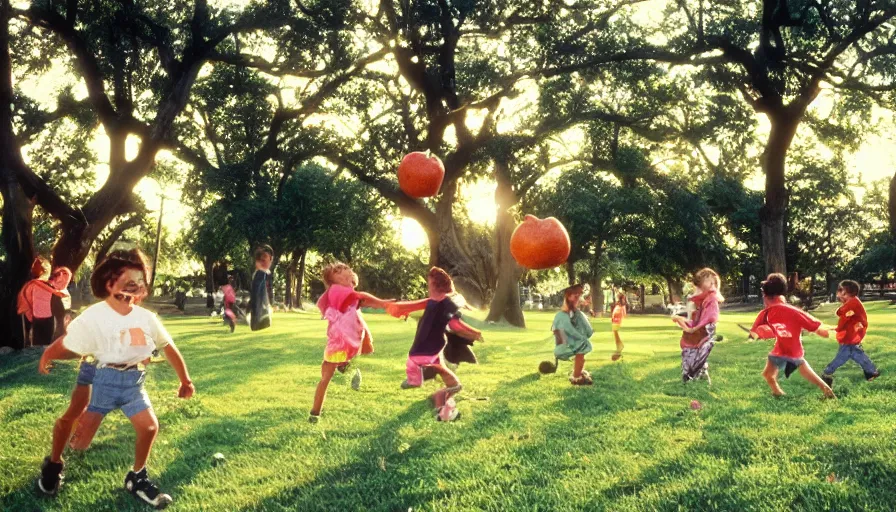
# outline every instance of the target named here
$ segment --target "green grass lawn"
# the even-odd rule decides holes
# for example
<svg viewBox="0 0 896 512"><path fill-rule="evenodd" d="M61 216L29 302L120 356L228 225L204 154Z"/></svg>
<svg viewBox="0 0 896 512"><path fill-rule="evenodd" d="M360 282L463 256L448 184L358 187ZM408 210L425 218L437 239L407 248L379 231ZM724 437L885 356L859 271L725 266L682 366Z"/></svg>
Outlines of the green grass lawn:
<svg viewBox="0 0 896 512"><path fill-rule="evenodd" d="M610 361L613 345L608 318L595 320L594 350L586 362L596 381L593 387L572 387L565 378L572 365L563 362L557 374L542 377L535 371L540 360L551 358L550 313L527 313L528 330L486 326L486 343L478 346L479 366L462 365L458 373L465 387L457 402L463 418L453 423L437 423L426 399L437 388L434 382L414 391L399 389L415 325L375 314L366 315L375 337L376 353L355 360L364 377L361 392L350 389L350 373L333 378L321 423L312 426L307 419L324 345L325 323L312 314L278 314L273 329L253 334L243 325L233 336L209 318L165 318L165 322L185 357L198 392L190 401L176 399L177 377L167 364L152 365L146 384L162 427L149 464L150 474L175 500L170 510L344 510L548 510L892 510L896 463L896 358L890 341L896 333L896 308L877 303L869 305L871 332L864 346L884 376L869 384L853 362L839 370L835 386L839 401L820 401L821 392L796 375L781 384L789 396L774 400L760 375L770 343L747 343L734 322L751 322L755 314L724 314L720 330L725 337L711 355L712 388L701 382L681 384L678 332L666 316L630 316L624 325L625 357L617 364ZM92 447L85 454L67 453L66 486L55 500L38 496L34 488L41 460L48 452L53 421L66 408L76 375L74 363L60 363L49 377L36 374L37 350L0 358L0 510L146 510L122 490L123 479L132 462L134 435L125 417L117 411L107 418ZM836 342L806 335L807 359L819 373L837 352ZM226 456L224 464L212 464L216 451ZM830 309L818 313L827 322L835 321ZM694 398L703 404L702 411L689 410Z"/></svg>

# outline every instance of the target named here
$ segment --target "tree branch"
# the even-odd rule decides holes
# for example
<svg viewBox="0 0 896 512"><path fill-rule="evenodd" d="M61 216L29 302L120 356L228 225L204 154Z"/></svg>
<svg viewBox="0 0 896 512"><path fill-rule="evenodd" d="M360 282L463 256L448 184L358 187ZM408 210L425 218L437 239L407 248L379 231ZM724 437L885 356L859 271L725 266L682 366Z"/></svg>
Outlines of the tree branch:
<svg viewBox="0 0 896 512"><path fill-rule="evenodd" d="M19 10L15 12L29 21L58 35L65 43L74 56L76 65L80 75L84 79L90 101L98 115L102 124L110 130L115 128L117 114L105 91L104 77L96 58L78 32L63 18L51 10L44 9L41 5L33 4L28 10L24 11Z"/></svg>
<svg viewBox="0 0 896 512"><path fill-rule="evenodd" d="M283 77L288 76L302 78L317 78L325 76L333 72L331 70L323 69L302 69L292 68L287 65L271 62L260 57L244 53L234 54L221 53L213 50L209 55L208 60L212 62L218 62L244 68L253 68L272 76Z"/></svg>

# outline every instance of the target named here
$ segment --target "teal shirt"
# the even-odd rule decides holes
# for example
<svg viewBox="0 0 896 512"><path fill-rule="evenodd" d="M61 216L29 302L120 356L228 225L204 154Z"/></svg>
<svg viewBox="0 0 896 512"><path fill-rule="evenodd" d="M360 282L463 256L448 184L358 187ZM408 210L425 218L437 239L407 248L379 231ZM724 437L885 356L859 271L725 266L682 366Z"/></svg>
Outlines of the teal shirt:
<svg viewBox="0 0 896 512"><path fill-rule="evenodd" d="M551 331L561 330L565 333L567 341L566 344L556 345L554 351L555 356L559 359L566 360L578 354L586 354L592 351L592 346L589 339L593 334L593 330L587 317L580 311L576 310L571 318L569 313L561 311L557 313L551 327Z"/></svg>

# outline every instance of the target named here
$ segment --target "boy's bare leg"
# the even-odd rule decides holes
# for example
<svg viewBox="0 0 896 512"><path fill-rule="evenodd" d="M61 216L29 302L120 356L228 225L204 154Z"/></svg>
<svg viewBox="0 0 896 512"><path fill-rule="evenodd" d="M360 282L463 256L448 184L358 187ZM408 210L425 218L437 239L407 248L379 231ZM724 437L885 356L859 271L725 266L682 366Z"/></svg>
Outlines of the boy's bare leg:
<svg viewBox="0 0 896 512"><path fill-rule="evenodd" d="M770 387L774 396L783 396L785 393L777 382L777 378L779 371L777 367L768 360L766 366L762 374Z"/></svg>
<svg viewBox="0 0 896 512"><path fill-rule="evenodd" d="M328 386L333 376L338 364L324 361L322 364L321 369L321 379L316 389L313 406L311 411L311 415L316 416L320 415L321 409L326 396Z"/></svg>
<svg viewBox="0 0 896 512"><path fill-rule="evenodd" d="M68 408L62 416L58 418L54 426L51 453L50 458L52 462L61 462L63 452L71 437L74 428L78 420L84 413L89 403L90 397L91 387L87 386L77 385L73 391L70 403Z"/></svg>
<svg viewBox="0 0 896 512"><path fill-rule="evenodd" d="M158 432L159 425L156 417L152 409L146 409L129 418L136 432L135 461L133 471L138 472L144 468L150 454L152 446Z"/></svg>
<svg viewBox="0 0 896 512"><path fill-rule="evenodd" d="M807 380L820 388L826 398L836 398L836 397L831 388L818 376L807 362L806 362L799 367L799 373Z"/></svg>
<svg viewBox="0 0 896 512"><path fill-rule="evenodd" d="M85 412L80 418L75 432L70 442L70 447L75 450L86 450L90 445L96 433L104 418L104 415L94 412Z"/></svg>

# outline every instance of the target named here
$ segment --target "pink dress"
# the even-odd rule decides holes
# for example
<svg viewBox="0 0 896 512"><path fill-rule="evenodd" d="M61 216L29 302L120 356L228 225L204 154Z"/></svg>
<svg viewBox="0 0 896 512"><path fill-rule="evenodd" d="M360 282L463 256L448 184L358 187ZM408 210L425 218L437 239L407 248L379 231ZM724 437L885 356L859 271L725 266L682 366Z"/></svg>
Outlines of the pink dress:
<svg viewBox="0 0 896 512"><path fill-rule="evenodd" d="M317 302L323 318L328 321L327 334L327 343L324 354L324 361L331 363L345 363L354 358L364 348L363 353L372 352L372 340L369 329L360 311L360 295L352 288L335 284L330 286Z"/></svg>
<svg viewBox="0 0 896 512"><path fill-rule="evenodd" d="M224 295L223 299L224 305L224 314L236 323L236 316L232 308L236 300L236 296L232 287L230 284L222 286L222 291Z"/></svg>

